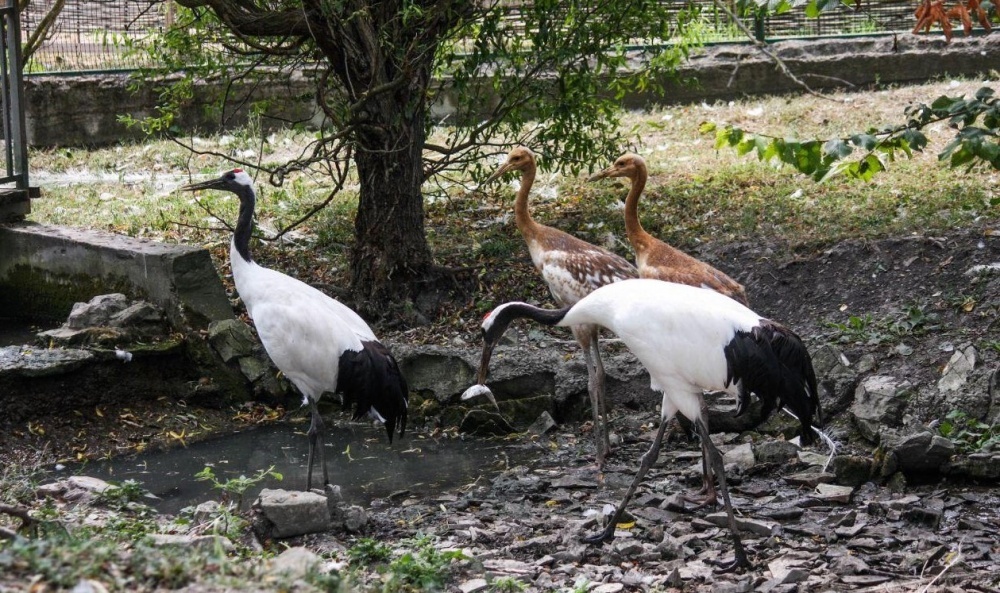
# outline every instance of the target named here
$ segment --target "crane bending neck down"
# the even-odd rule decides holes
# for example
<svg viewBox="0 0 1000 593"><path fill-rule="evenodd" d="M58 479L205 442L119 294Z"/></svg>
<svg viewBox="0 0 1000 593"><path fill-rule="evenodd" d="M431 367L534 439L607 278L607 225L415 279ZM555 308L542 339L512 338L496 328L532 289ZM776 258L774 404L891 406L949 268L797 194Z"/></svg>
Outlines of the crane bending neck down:
<svg viewBox="0 0 1000 593"><path fill-rule="evenodd" d="M711 465L719 481L735 551L735 560L726 569L750 566L739 536L725 478L721 454L711 441L701 407L702 389L725 391L736 395L740 381L751 390L772 398L796 412L802 424L803 443L814 442L813 425L821 421L815 375L809 354L797 336L786 328L762 317L741 304L712 290L649 279L633 279L602 286L571 307L551 311L520 302L502 304L485 317L482 326L484 343L478 384L467 390L462 399L489 394L485 382L491 354L510 322L523 317L548 325L569 326L585 323L600 325L616 333L649 372L652 388L662 394L662 420L650 450L643 456L637 474L605 530L584 540L593 544L613 538L615 526L645 474L656 460L668 420L679 412L692 421L708 449Z"/></svg>
<svg viewBox="0 0 1000 593"><path fill-rule="evenodd" d="M325 392L343 393L347 404L355 404L353 418L357 420L367 415L383 423L391 443L396 427L403 434L407 420L408 387L396 361L385 346L381 344L365 321L353 310L311 286L280 272L258 265L252 260L250 246L256 197L250 175L236 168L215 179L181 188L188 191L214 189L232 192L240 199L239 216L231 243L230 263L236 288L256 328L260 340L275 366L296 386L311 409L312 420L308 431L309 447L307 489L311 488L314 457L318 455L324 476L324 485L329 484L323 444L324 424L316 404Z"/></svg>

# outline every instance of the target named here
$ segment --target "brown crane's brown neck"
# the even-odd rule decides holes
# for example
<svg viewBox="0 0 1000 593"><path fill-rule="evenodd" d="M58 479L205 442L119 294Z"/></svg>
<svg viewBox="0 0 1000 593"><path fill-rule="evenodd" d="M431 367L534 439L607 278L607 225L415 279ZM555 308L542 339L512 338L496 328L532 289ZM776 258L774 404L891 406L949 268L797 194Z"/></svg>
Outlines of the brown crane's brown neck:
<svg viewBox="0 0 1000 593"><path fill-rule="evenodd" d="M627 238L637 252L644 251L651 246L653 239L643 228L638 217L638 202L646 184L648 174L644 165L637 165L634 176L631 176L631 186L625 202L625 223Z"/></svg>
<svg viewBox="0 0 1000 593"><path fill-rule="evenodd" d="M537 231L538 224L533 220L529 212L528 205L528 197L536 176L536 167L532 166L523 169L520 187L516 196L515 205L515 222L520 232L527 238L534 235Z"/></svg>

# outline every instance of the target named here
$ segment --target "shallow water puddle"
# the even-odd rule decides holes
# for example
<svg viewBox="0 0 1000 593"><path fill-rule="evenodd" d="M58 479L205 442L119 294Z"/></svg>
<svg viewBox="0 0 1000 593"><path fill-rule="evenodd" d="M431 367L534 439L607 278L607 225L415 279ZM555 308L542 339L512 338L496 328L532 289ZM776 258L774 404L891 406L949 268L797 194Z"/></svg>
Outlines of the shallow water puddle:
<svg viewBox="0 0 1000 593"><path fill-rule="evenodd" d="M268 477L244 494L244 506L250 505L262 488L306 489L308 442L305 431L309 423L273 425L169 450L94 462L84 467L67 468L55 475L72 473L92 476L119 483L131 479L142 483L143 487L159 499L147 502L161 512L175 514L183 508L209 500L219 500L223 492L213 489L209 482L196 480L195 475L209 465L220 482L244 476L251 477L271 466L284 477L280 482ZM366 505L373 499L401 491L423 496L466 485L481 477L491 477L528 454L500 441L448 439L435 440L421 435L409 434L389 445L382 429L366 425L335 425L331 421L325 431L327 460L331 483L340 485L345 502ZM322 486L322 471L317 461L313 475L313 487Z"/></svg>

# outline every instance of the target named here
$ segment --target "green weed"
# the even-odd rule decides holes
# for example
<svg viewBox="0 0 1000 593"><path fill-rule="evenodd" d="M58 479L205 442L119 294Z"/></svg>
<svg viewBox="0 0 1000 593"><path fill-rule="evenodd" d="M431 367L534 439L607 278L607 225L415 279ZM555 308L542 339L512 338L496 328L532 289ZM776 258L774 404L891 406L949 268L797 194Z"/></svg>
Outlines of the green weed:
<svg viewBox="0 0 1000 593"><path fill-rule="evenodd" d="M243 497L247 490L268 478L273 478L279 481L284 478L281 473L274 471L274 466L259 471L251 477L243 475L223 481L217 478L214 471L211 467L207 466L195 475L197 480L210 482L213 488L223 492L223 502L233 501L238 509L242 507Z"/></svg>
<svg viewBox="0 0 1000 593"><path fill-rule="evenodd" d="M384 583L383 591L389 592L420 591L442 589L451 577L450 567L454 561L467 559L461 551L442 551L435 548L433 538L424 535L404 543L409 549L390 562L386 568L386 579Z"/></svg>
<svg viewBox="0 0 1000 593"><path fill-rule="evenodd" d="M954 442L959 451L966 453L995 450L1000 445L1000 425L988 425L970 416L966 412L958 410L951 410L939 427L939 433Z"/></svg>

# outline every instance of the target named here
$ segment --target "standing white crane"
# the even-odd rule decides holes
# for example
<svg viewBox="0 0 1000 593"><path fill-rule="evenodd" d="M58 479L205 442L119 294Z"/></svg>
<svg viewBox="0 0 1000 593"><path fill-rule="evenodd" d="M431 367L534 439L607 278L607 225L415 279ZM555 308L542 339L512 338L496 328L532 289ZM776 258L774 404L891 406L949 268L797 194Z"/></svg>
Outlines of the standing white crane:
<svg viewBox="0 0 1000 593"><path fill-rule="evenodd" d="M600 325L616 333L649 372L653 391L662 392L661 423L650 448L643 456L636 475L604 531L585 539L591 544L610 540L625 508L643 478L657 458L668 421L679 412L692 421L709 454L710 463L718 479L734 543L735 558L726 569L750 566L739 535L725 479L722 455L710 439L702 412L702 390L737 392L737 381L758 394L766 393L791 408L803 423L802 442L813 443L812 423L822 421L815 376L808 351L796 335L781 325L761 317L740 303L711 290L648 279L623 280L597 289L573 306L551 311L520 302L504 303L492 311L482 322L484 345L481 365L488 366L492 351L510 322L525 317L547 325L570 326L584 324ZM481 382L467 390L462 399L492 394ZM488 372L480 367L480 378Z"/></svg>
<svg viewBox="0 0 1000 593"><path fill-rule="evenodd" d="M529 214L528 197L536 175L536 161L533 152L525 147L514 147L505 161L483 184L489 183L510 171L520 171L522 176L515 202L515 222L526 243L533 263L546 282L557 304L564 307L571 306L600 286L639 276L635 267L622 257L552 227L537 223ZM605 395L605 372L599 350L599 328L592 324L573 324L571 331L581 347L588 372L588 390L593 418L597 465L602 467L610 447L607 425L608 412Z"/></svg>
<svg viewBox="0 0 1000 593"><path fill-rule="evenodd" d="M637 154L627 153L616 159L612 165L590 177L591 182L610 177L626 177L631 183L625 202L624 212L626 235L636 254L636 264L640 277L654 279L712 289L749 307L744 287L723 272L652 236L642 227L638 214L638 202L647 182L648 172L645 160ZM708 451L703 447L703 486L704 500L697 501L699 507L714 504L717 500L714 484L708 463ZM741 390L737 400L736 417L745 411L749 396L745 390Z"/></svg>
<svg viewBox="0 0 1000 593"><path fill-rule="evenodd" d="M256 199L250 176L240 169L234 169L215 179L182 187L186 191L213 189L233 192L240 200L239 216L231 244L230 263L236 288L252 319L264 348L276 366L298 389L311 410L311 423L307 433L309 442L307 490L311 489L313 464L317 451L323 470L324 486L329 484L323 441L324 423L316 404L325 392L342 392L348 404L355 403L353 418L357 420L366 414L383 423L391 443L398 423L400 436L404 433L407 416L408 387L396 361L360 316L345 305L297 279L259 265L252 260L249 246Z"/></svg>

